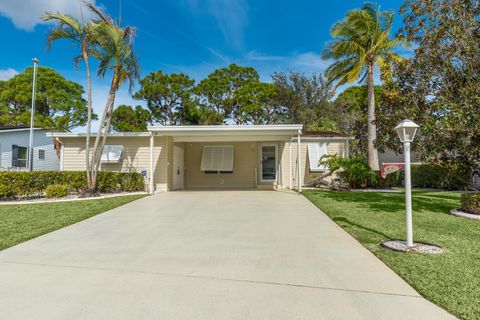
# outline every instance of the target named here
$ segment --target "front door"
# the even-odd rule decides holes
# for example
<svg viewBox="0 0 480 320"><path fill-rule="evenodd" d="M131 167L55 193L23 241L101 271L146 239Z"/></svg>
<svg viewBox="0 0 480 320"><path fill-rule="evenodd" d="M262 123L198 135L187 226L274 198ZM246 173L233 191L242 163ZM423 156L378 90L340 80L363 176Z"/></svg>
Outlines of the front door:
<svg viewBox="0 0 480 320"><path fill-rule="evenodd" d="M173 189L183 189L184 187L184 149L180 147L176 146L174 146L173 163Z"/></svg>
<svg viewBox="0 0 480 320"><path fill-rule="evenodd" d="M262 145L260 155L260 164L261 168L260 173L260 182L269 181L276 181L277 163L277 145L271 145Z"/></svg>

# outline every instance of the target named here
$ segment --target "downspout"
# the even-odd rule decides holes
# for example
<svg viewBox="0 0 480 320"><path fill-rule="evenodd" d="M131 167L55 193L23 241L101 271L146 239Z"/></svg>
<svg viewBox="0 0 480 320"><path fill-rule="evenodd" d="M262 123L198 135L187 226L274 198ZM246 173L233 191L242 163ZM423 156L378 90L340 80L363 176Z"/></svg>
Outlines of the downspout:
<svg viewBox="0 0 480 320"><path fill-rule="evenodd" d="M149 191L150 195L154 195L154 136L153 132L150 132L150 152L149 157L150 155L149 163L150 161L149 180Z"/></svg>
<svg viewBox="0 0 480 320"><path fill-rule="evenodd" d="M302 192L302 188L301 169L301 161L300 154L301 136L301 130L298 130L297 135L297 162L298 180L298 193L300 193Z"/></svg>
<svg viewBox="0 0 480 320"><path fill-rule="evenodd" d="M292 190L293 188L293 182L292 167L292 163L291 146L291 141L292 137L290 135L289 140L289 145L288 143L289 152L289 189Z"/></svg>

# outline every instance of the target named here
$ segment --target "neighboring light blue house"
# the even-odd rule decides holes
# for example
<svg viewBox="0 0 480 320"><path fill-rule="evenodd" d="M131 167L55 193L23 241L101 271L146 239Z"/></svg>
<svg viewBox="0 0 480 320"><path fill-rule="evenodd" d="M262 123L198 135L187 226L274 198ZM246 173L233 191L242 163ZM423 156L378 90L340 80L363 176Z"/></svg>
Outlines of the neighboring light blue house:
<svg viewBox="0 0 480 320"><path fill-rule="evenodd" d="M29 140L29 128L22 126L0 126L0 171L22 171L27 170L27 159ZM46 130L39 128L35 128L33 142L33 171L54 171L59 170L59 157L55 148L54 140L46 135Z"/></svg>

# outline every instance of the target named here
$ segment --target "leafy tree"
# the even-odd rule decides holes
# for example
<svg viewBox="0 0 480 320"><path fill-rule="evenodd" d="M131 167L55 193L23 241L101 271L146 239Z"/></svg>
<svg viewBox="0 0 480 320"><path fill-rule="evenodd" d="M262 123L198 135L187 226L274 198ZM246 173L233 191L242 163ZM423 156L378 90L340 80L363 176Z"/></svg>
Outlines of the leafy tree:
<svg viewBox="0 0 480 320"><path fill-rule="evenodd" d="M346 132L355 137L355 140L351 142L352 152L357 155L367 157L368 151L367 115L368 109L368 92L366 86L353 86L346 89L338 95L334 102L335 108L337 115L336 119L338 127L343 131ZM377 98L375 102L375 108L377 116L379 112L377 109L384 99L383 98L383 91L381 86L375 86L374 91Z"/></svg>
<svg viewBox="0 0 480 320"><path fill-rule="evenodd" d="M227 67L218 69L213 72L205 79L200 82L195 89L199 104L204 108L212 110L225 120L231 118L235 124L252 123L263 123L269 121L261 117L259 109L261 106L265 106L265 102L273 95L273 91L271 87L260 82L258 72L253 68L240 66L232 64Z"/></svg>
<svg viewBox="0 0 480 320"><path fill-rule="evenodd" d="M302 73L296 72L285 73L282 72L273 74L272 79L276 89L276 93L271 104L276 107L277 113L277 122L297 123L301 123L307 128L312 126L322 119L335 119L335 115L330 100L334 94L333 88L322 75L314 74L309 77Z"/></svg>
<svg viewBox="0 0 480 320"><path fill-rule="evenodd" d="M333 120L328 118L322 117L318 119L318 120L307 127L307 130L312 131L335 131L339 129L336 122Z"/></svg>
<svg viewBox="0 0 480 320"><path fill-rule="evenodd" d="M385 101L382 105L378 123L382 133L379 137L380 144L399 151L399 142L392 128L401 120L408 117L420 125L420 132L415 141L416 152L424 158L452 168L459 167L480 172L480 77L480 61L477 56L480 51L480 5L478 1L451 0L445 1L407 0L402 8L404 28L398 33L404 40L419 44L412 59L397 63L393 71L393 79L385 85Z"/></svg>
<svg viewBox="0 0 480 320"><path fill-rule="evenodd" d="M148 107L152 114L152 120L163 125L171 125L183 123L190 114L192 108L192 91L195 81L184 74L167 74L157 71L140 80L140 89L134 95L135 99L146 101Z"/></svg>
<svg viewBox="0 0 480 320"><path fill-rule="evenodd" d="M337 82L337 86L359 80L367 79L368 101L368 164L374 170L379 170L378 153L374 144L377 134L375 122L374 68L376 64L379 67L384 77L388 78L392 62L402 59L391 50L401 43L398 39L391 39L391 30L394 12L381 12L378 6L367 2L362 8L349 11L344 19L338 22L333 26L331 34L335 39L324 49L323 58L336 60L325 72L329 80Z"/></svg>
<svg viewBox="0 0 480 320"><path fill-rule="evenodd" d="M134 108L128 105L120 105L113 111L112 122L112 127L114 131L121 132L143 132L147 130L147 126L151 121L151 113L147 110L138 105Z"/></svg>
<svg viewBox="0 0 480 320"><path fill-rule="evenodd" d="M85 64L87 79L87 103L86 154L87 185L91 186L90 175L90 142L92 113L92 103L91 76L89 62L89 56L93 46L91 39L92 29L94 25L90 23L85 23L74 18L72 16L59 13L47 13L41 18L45 21L52 21L56 22L56 27L51 30L48 36L47 48L50 49L53 42L62 39L69 40L79 47L79 53L75 60L76 68L80 60L83 60Z"/></svg>
<svg viewBox="0 0 480 320"><path fill-rule="evenodd" d="M239 107L238 111L238 119L244 124L272 124L277 122L279 118L278 108L273 104L273 100L276 94L276 87L274 84L257 81L253 81L238 89L237 94L237 99Z"/></svg>
<svg viewBox="0 0 480 320"><path fill-rule="evenodd" d="M44 128L61 131L71 131L74 127L82 126L86 123L87 113L86 103L82 96L83 92L83 87L79 84L68 80L51 68L40 66L37 71L35 110L35 125ZM2 82L0 86L0 123L4 124L23 125L29 125L30 121L30 114L32 91L33 67L29 67L22 73L15 76L7 81Z"/></svg>

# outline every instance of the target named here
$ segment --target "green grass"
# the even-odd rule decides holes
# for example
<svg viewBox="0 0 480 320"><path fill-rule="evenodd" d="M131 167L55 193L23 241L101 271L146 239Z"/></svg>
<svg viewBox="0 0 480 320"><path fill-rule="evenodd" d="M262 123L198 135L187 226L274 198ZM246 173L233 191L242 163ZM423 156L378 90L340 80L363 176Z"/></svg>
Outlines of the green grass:
<svg viewBox="0 0 480 320"><path fill-rule="evenodd" d="M135 200L144 197L144 195L129 195L103 199L50 203L26 204L10 204L0 205L0 250L2 250L20 243L80 221Z"/></svg>
<svg viewBox="0 0 480 320"><path fill-rule="evenodd" d="M480 319L480 221L467 220L449 215L449 209L459 207L460 194L445 192L425 192L417 191L413 193L413 219L414 239L441 245L445 251L442 255L428 255L395 252L380 247L380 241L390 238L405 238L405 216L404 193L361 193L305 190L303 194L338 224L347 231L417 290L424 297L463 319Z"/></svg>

